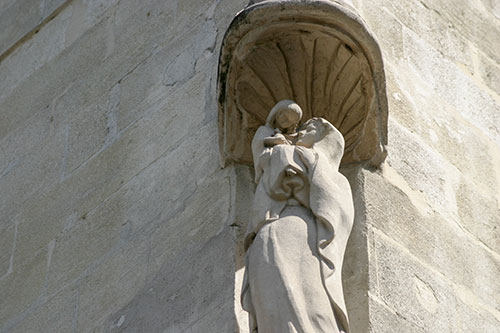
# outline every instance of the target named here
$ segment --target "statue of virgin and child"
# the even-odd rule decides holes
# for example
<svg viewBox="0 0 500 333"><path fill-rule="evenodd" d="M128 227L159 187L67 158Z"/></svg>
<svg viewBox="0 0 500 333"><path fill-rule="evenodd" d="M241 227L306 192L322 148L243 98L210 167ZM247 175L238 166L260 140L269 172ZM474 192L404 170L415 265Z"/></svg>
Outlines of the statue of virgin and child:
<svg viewBox="0 0 500 333"><path fill-rule="evenodd" d="M354 210L350 186L347 179L338 171L344 148L344 137L331 123L322 118L312 118L299 126L302 116L302 109L294 101L282 100L270 111L265 125L258 129L252 141L252 149L257 187L253 201L252 218L245 238L246 258L246 268L242 294L242 304L244 309L249 312L251 331L260 333L323 332L349 332L348 322L341 278L342 265L346 244L353 224Z"/></svg>

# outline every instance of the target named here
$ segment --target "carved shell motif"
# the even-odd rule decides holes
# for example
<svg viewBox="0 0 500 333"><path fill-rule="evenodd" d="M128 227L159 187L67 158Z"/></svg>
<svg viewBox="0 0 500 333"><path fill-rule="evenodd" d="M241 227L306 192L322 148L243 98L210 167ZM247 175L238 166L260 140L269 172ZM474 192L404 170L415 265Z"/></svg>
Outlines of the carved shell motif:
<svg viewBox="0 0 500 333"><path fill-rule="evenodd" d="M280 100L291 99L297 102L304 112L303 121L315 116L328 119L344 134L347 153L356 145L356 133L364 126L367 114L364 110L370 97L367 87L369 83L369 68L365 59L358 56L351 47L339 39L320 32L306 32L297 30L284 32L278 37L271 35L245 55L240 63L241 69L236 80L237 106L248 115L247 122L250 130L254 130L265 122L268 112Z"/></svg>
<svg viewBox="0 0 500 333"><path fill-rule="evenodd" d="M274 5L269 3L255 9L250 8L236 18L226 36L221 53L221 62L219 70L220 136L223 159L246 163L252 163L250 143L257 128L263 124L271 108L280 100L291 99L298 103L303 111L303 122L313 117L322 117L328 120L345 136L345 147L343 163L371 161L375 164L382 162L377 156L383 155L385 140L385 116L387 111L383 70L379 51L372 37L358 21L354 21L351 14L345 16L344 9L335 4L324 2L315 5L291 2L286 5ZM345 30L350 27L354 30L350 34ZM319 23L322 14L325 20Z"/></svg>

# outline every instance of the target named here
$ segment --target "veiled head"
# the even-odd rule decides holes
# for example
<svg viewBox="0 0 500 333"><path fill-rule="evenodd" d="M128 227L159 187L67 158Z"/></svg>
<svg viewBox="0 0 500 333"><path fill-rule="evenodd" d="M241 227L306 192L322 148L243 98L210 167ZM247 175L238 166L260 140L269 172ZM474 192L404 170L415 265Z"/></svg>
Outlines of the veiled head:
<svg viewBox="0 0 500 333"><path fill-rule="evenodd" d="M273 128L277 128L286 133L291 133L295 131L302 117L302 111L299 105L293 101L289 100L282 100L275 105L270 112L267 118L266 124Z"/></svg>

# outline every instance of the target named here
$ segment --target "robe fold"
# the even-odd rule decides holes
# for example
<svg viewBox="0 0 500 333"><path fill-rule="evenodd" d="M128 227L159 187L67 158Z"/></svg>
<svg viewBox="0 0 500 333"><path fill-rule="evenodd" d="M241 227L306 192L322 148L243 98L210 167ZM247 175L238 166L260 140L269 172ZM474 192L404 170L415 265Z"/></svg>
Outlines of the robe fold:
<svg viewBox="0 0 500 333"><path fill-rule="evenodd" d="M345 249L354 219L354 210L350 186L347 180L338 170L343 151L343 138L335 128L310 148L288 144L265 147L263 143L265 137L273 136L274 131L268 126L261 126L252 141L257 187L253 204L253 213L245 239L245 246L247 250L246 267L242 296L242 307L250 313L252 329L261 333L274 332L349 332L349 327L342 286L341 273Z"/></svg>

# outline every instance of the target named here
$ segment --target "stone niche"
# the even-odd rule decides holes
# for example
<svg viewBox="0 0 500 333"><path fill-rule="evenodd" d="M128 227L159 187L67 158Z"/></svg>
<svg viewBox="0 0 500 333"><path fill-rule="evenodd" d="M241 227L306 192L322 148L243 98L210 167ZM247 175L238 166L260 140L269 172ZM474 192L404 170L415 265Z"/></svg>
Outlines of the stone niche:
<svg viewBox="0 0 500 333"><path fill-rule="evenodd" d="M252 164L251 141L257 128L264 123L271 108L280 100L289 99L296 101L304 112L303 121L316 117L323 117L337 127L344 136L346 144L342 165L363 164L376 167L382 162L386 154L387 132L387 105L384 70L380 50L376 41L352 6L340 1L319 1L290 0L286 1L263 1L249 6L237 14L225 35L220 55L218 83L219 117L219 140L223 166L232 161L245 164Z"/></svg>

